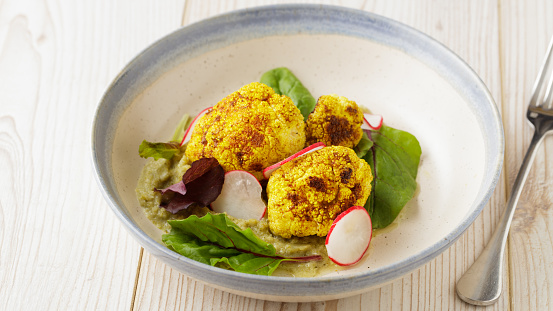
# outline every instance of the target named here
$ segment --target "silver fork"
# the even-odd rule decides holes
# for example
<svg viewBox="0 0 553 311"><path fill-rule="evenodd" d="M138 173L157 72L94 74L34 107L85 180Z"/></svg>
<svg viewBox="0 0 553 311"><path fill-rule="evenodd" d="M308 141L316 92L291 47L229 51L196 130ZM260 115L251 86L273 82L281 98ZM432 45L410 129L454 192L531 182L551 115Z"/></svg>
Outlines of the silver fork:
<svg viewBox="0 0 553 311"><path fill-rule="evenodd" d="M489 305L494 303L499 299L502 289L503 260L506 242L513 215L524 184L535 156L535 152L543 141L544 136L553 130L553 73L551 73L548 83L545 83L546 77L552 69L553 37L548 46L547 54L535 83L527 112L527 118L534 126L535 131L514 183L509 200L496 229L487 245L479 257L457 282L456 290L459 297L466 302L476 305Z"/></svg>

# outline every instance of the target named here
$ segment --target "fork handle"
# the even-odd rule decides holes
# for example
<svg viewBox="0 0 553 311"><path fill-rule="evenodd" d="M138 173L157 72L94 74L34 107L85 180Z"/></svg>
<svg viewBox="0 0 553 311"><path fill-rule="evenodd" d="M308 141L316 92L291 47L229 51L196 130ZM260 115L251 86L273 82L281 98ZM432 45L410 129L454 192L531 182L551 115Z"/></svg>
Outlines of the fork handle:
<svg viewBox="0 0 553 311"><path fill-rule="evenodd" d="M490 240L484 250L473 264L457 282L456 290L459 297L466 302L471 304L483 306L493 304L499 299L502 289L502 278L504 267L504 260L503 260L508 233L511 224L515 209L522 191L523 186L528 176L530 169L535 157L535 152L538 148L543 140L544 134L539 131L535 131L514 183L507 205L495 230Z"/></svg>

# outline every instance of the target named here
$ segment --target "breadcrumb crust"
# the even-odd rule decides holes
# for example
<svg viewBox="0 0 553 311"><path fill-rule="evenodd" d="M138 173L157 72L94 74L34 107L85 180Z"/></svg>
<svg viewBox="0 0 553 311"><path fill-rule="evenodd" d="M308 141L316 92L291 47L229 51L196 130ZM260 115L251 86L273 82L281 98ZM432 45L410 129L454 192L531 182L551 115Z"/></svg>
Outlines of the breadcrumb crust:
<svg viewBox="0 0 553 311"><path fill-rule="evenodd" d="M243 87L224 98L199 120L193 131L191 138L186 150L186 156L192 161L207 157L215 157L226 171L237 170L245 170L251 173L259 180L263 179L262 170L267 167L295 153L303 148L305 144L305 124L302 115L290 98L276 94L273 89L259 82L254 82Z"/></svg>
<svg viewBox="0 0 553 311"><path fill-rule="evenodd" d="M370 167L363 159L358 158L352 149L340 146L329 146L305 155L284 164L272 174L267 185L268 203L268 219L272 233L287 238L294 236L300 237L314 235L323 236L327 234L334 219L342 212L354 205L364 206L371 190L371 182L373 178Z"/></svg>
<svg viewBox="0 0 553 311"><path fill-rule="evenodd" d="M321 96L318 100L314 110L309 116L306 122L306 145L310 145L317 142L322 142L328 146L332 145L341 146L352 148L358 144L362 136L363 132L361 128L363 121L363 114L356 102L349 100L345 97L333 94Z"/></svg>

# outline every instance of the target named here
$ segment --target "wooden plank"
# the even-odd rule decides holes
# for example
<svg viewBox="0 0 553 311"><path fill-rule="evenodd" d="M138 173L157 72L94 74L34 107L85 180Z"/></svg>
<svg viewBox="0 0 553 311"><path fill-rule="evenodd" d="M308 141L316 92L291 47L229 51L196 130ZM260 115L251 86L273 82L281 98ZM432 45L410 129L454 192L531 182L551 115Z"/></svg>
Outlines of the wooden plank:
<svg viewBox="0 0 553 311"><path fill-rule="evenodd" d="M365 294L343 299L326 302L306 304L266 302L225 293L185 277L165 266L150 255L145 254L144 263L141 267L135 306L138 309L193 309L224 310L238 308L273 310L295 310L312 309L323 310L475 310L476 307L463 303L454 293L454 284L482 250L490 236L505 200L504 182L500 182L491 200L477 220L453 246L434 260L412 273L388 285ZM421 0L408 2L400 1L325 1L326 4L342 5L377 13L400 21L426 33L443 43L464 59L478 73L489 88L499 107L501 107L501 92L499 62L498 10L496 1L460 1L439 2ZM195 22L211 16L233 10L257 5L290 2L288 1L245 1L223 2L189 1L183 15L184 24ZM509 310L509 300L508 281L504 286L505 292L498 304L486 308L492 310ZM166 289L166 294L161 297L158 291L152 291L160 288ZM167 302L168 297L175 297L173 301ZM173 286L168 286L169 280ZM312 3L316 1L302 1Z"/></svg>
<svg viewBox="0 0 553 311"><path fill-rule="evenodd" d="M553 175L553 140L551 136L546 138L544 144L539 150L519 202L511 228L509 243L510 254L509 263L513 310L550 310L553 306L553 252L551 248L553 243ZM532 88L545 54L548 42L553 33L553 21L550 17L553 13L553 2L537 0L523 2L506 0L501 2L501 44L502 58L504 115L509 117L504 119L507 142L506 168L508 175L508 184L511 189L534 130L525 119L528 100L531 96Z"/></svg>
<svg viewBox="0 0 553 311"><path fill-rule="evenodd" d="M130 309L140 248L128 235L102 198L94 178L90 160L90 128L95 109L104 90L117 73L132 56L154 40L179 26L183 4L179 1L165 2L166 10L159 10L157 4L145 1L128 3L105 1L71 2L7 0L0 3L0 179L0 310Z"/></svg>

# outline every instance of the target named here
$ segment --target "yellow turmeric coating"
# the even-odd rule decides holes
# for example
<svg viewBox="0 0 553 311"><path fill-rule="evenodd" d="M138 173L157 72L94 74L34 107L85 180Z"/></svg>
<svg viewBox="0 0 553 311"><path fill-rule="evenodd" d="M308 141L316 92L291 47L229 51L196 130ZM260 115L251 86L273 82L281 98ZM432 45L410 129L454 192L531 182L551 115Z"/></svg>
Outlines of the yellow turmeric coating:
<svg viewBox="0 0 553 311"><path fill-rule="evenodd" d="M371 182L373 178L369 165L362 159L358 158L352 149L339 146L330 146L299 157L283 165L272 174L267 185L268 205L268 218L271 231L276 235L288 238L292 236L327 235L333 221L342 212L352 206L365 204L371 190Z"/></svg>
<svg viewBox="0 0 553 311"><path fill-rule="evenodd" d="M217 159L225 171L238 170L245 170L251 173L258 179L263 179L262 170L267 167L295 153L303 148L305 143L305 124L299 110L288 97L275 94L272 88L258 82L255 82L244 86L237 91L224 98L199 120L193 130L185 155L192 161L207 157L213 157Z"/></svg>
<svg viewBox="0 0 553 311"><path fill-rule="evenodd" d="M342 146L352 148L357 145L361 138L363 133L361 127L363 120L363 114L361 110L355 102L349 100L345 97L333 94L329 95L321 96L318 100L314 110L309 116L306 122L306 144L310 145L317 142L323 142L326 146L333 145Z"/></svg>

